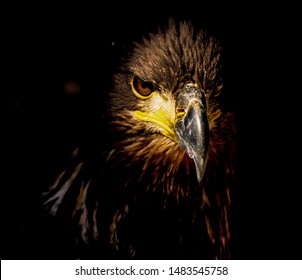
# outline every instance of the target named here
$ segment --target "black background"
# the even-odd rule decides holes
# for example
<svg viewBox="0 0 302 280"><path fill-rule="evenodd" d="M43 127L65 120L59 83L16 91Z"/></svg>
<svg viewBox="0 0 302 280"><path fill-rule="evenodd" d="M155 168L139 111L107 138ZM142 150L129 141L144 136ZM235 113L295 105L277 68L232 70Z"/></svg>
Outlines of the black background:
<svg viewBox="0 0 302 280"><path fill-rule="evenodd" d="M3 62L3 77L2 95L5 99L2 120L2 170L4 179L1 183L1 259L52 259L53 234L58 234L59 230L49 231L49 226L44 224L40 203L40 193L47 187L52 173L72 145L80 141L89 141L89 129L93 129L95 116L101 117L104 106L103 92L109 87L111 75L125 46L149 32L155 32L158 25L166 24L169 15L177 20L189 19L199 28L205 28L218 38L223 48L224 56L225 90L235 104L238 122L238 157L237 184L233 194L234 216L234 259L301 259L302 242L301 219L301 172L300 115L300 83L297 69L299 53L296 43L297 38L295 17L291 10L281 6L266 7L249 5L237 6L215 3L211 4L202 1L176 4L165 10L153 2L152 7L115 3L114 7L38 7L38 12L24 11L22 7L9 9L10 14L2 27ZM82 86L80 94L71 95L62 90L68 80Z"/></svg>

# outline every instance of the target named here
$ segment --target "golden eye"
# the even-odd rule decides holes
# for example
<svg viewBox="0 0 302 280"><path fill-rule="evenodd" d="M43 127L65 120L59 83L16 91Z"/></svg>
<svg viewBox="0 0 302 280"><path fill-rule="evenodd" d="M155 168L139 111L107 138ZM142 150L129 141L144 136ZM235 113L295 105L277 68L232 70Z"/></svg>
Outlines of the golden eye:
<svg viewBox="0 0 302 280"><path fill-rule="evenodd" d="M135 76L132 81L133 90L136 95L140 98L148 98L154 90L154 87L152 83L146 81L142 81L141 79L136 76Z"/></svg>

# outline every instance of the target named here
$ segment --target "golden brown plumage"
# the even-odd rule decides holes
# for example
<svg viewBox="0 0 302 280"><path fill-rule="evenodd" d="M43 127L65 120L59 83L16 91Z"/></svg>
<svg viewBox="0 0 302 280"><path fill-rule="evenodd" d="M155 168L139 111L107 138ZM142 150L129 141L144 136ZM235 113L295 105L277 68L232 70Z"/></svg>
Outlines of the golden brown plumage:
<svg viewBox="0 0 302 280"><path fill-rule="evenodd" d="M230 188L233 178L233 166L235 125L233 113L228 111L219 103L222 86L220 55L221 50L216 40L201 31L196 33L190 23L183 22L178 25L171 20L167 28L145 38L134 46L113 78L113 86L108 96L108 111L106 127L101 128L102 132L99 150L88 156L80 148L74 151L72 164L62 172L50 190L45 194L46 200L45 204L52 214L72 218L76 223L75 229L81 232L82 239L87 243L92 243L98 251L97 258L125 257L146 258L229 258L230 224Z"/></svg>

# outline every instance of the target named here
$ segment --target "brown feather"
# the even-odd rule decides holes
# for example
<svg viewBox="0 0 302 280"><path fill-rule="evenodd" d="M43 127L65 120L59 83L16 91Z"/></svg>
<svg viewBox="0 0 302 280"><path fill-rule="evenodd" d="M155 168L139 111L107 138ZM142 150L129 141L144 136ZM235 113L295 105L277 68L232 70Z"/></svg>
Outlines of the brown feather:
<svg viewBox="0 0 302 280"><path fill-rule="evenodd" d="M146 257L153 250L151 243L157 248L156 242L162 237L164 241L158 245L163 247L175 240L175 248L171 245L171 252L162 251L155 257L172 257L178 251L178 257L230 258L229 243L231 237L230 220L230 190L233 178L236 127L234 113L226 111L220 106L218 96L222 92L220 56L221 49L217 41L202 31L196 32L190 23L182 22L178 25L171 20L167 28L149 36L134 44L132 51L113 78L113 88L110 93L108 102L109 128L108 134L109 148L101 154L101 163L97 172L92 171L88 163L76 175L80 183L73 190L75 198L73 217L80 217L78 223L84 234L93 228L93 236L100 239L102 244L110 243L114 250L128 252L128 257ZM178 143L162 135L156 126L148 122L140 121L132 114L134 110L152 108L150 101L138 99L131 91L130 80L134 75L151 82L159 88L165 100L173 100L174 96L187 80L193 80L206 94L210 132L209 157L202 184L197 183L194 163ZM166 227L170 222L175 233L168 231L168 239L158 226ZM55 203L57 195L53 193L46 203ZM190 239L195 240L197 245L192 244ZM72 176L66 180L75 180ZM151 227L151 220L156 223Z"/></svg>

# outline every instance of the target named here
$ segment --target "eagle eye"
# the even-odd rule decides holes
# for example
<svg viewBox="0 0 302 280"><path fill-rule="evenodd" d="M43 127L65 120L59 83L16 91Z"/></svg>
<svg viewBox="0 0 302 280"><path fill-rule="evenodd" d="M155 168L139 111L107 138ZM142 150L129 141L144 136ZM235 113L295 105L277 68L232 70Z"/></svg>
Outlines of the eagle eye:
<svg viewBox="0 0 302 280"><path fill-rule="evenodd" d="M145 81L142 80L136 76L135 76L132 81L132 87L135 94L137 96L140 98L145 98L149 97L154 90L154 87L152 83Z"/></svg>

